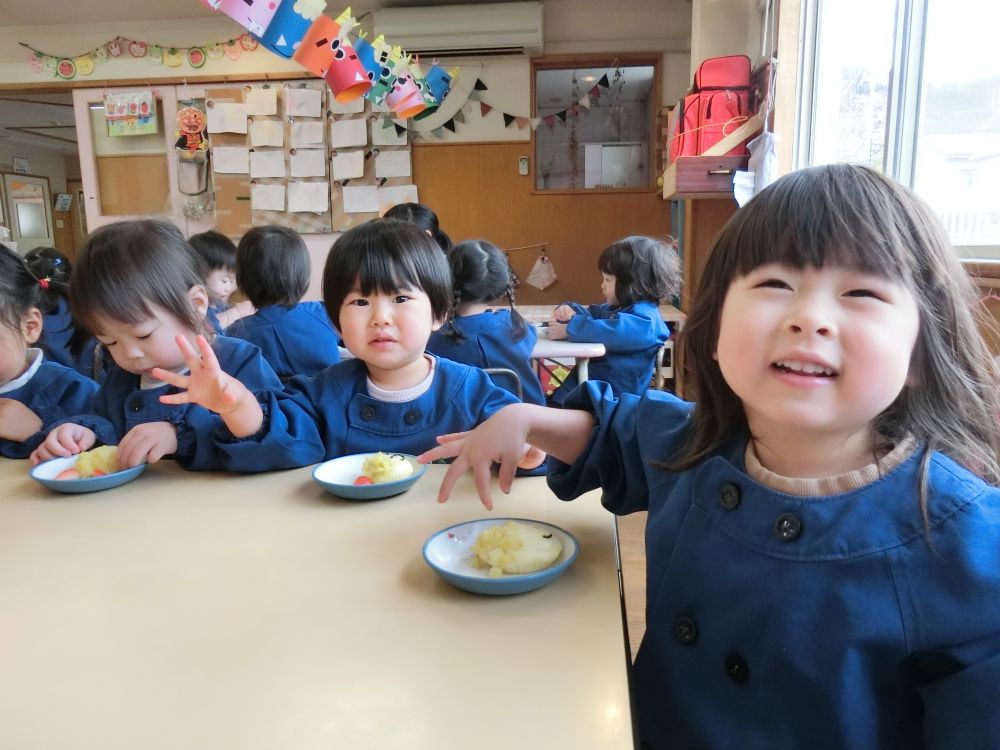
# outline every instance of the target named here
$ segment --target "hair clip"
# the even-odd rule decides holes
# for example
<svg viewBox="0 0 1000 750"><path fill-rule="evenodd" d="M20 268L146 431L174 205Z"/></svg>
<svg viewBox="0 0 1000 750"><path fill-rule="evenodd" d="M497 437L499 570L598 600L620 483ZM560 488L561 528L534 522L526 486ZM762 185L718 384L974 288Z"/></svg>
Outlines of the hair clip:
<svg viewBox="0 0 1000 750"><path fill-rule="evenodd" d="M43 290L47 290L50 286L51 278L49 277L45 277L38 280L39 285Z"/></svg>

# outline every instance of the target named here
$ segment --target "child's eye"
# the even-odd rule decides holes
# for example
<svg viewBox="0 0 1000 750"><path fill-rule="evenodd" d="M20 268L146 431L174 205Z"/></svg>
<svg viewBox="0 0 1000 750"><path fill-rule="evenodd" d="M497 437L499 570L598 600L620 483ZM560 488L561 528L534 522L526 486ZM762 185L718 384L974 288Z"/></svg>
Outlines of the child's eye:
<svg viewBox="0 0 1000 750"><path fill-rule="evenodd" d="M399 304L404 303L413 298L407 295L398 295L393 298L393 302Z"/></svg>
<svg viewBox="0 0 1000 750"><path fill-rule="evenodd" d="M139 340L145 340L149 339L152 335L152 333L146 333L148 334L138 335L136 338Z"/></svg>
<svg viewBox="0 0 1000 750"><path fill-rule="evenodd" d="M884 296L877 292L870 289L854 289L845 293L845 296L852 297L870 297L879 300L884 301Z"/></svg>
<svg viewBox="0 0 1000 750"><path fill-rule="evenodd" d="M349 301L347 304L357 306L368 306L368 300L360 298Z"/></svg>
<svg viewBox="0 0 1000 750"><path fill-rule="evenodd" d="M770 278L757 283L754 288L764 288L787 289L791 289L788 283L780 279L774 278Z"/></svg>

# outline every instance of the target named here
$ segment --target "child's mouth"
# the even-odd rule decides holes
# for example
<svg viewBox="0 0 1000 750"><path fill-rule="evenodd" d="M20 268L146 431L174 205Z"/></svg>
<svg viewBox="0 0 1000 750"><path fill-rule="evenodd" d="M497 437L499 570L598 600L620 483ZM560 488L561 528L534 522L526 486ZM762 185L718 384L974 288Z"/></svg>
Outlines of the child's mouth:
<svg viewBox="0 0 1000 750"><path fill-rule="evenodd" d="M836 377L838 373L833 369L820 364L795 360L779 360L771 364L771 367L781 372L810 377L830 378Z"/></svg>

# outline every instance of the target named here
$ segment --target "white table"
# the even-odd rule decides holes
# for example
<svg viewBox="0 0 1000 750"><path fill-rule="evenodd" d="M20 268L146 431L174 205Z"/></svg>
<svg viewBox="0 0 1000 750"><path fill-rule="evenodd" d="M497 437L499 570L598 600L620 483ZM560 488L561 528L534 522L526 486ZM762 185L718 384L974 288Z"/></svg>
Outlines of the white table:
<svg viewBox="0 0 1000 750"><path fill-rule="evenodd" d="M531 354L533 360L562 359L572 359L576 362L578 382L585 382L588 378L589 359L604 356L606 349L602 343L576 342L565 340L552 340L547 337L547 328L537 327L538 338Z"/></svg>
<svg viewBox="0 0 1000 750"><path fill-rule="evenodd" d="M515 308L526 321L537 324L554 320L553 312L556 305L516 305ZM659 305L659 311L662 319L669 324L676 324L676 328L680 330L686 320L686 314L671 305Z"/></svg>
<svg viewBox="0 0 1000 750"><path fill-rule="evenodd" d="M87 750L176 750L181 747L238 750L310 750L314 748L434 750L536 748L632 750L623 624L613 517L601 508L596 492L568 504L554 499L542 478L516 479L511 497L496 492L497 516L521 516L554 523L573 533L581 543L579 558L567 572L545 589L513 597L483 597L459 591L440 579L422 560L421 545L434 532L455 523L489 515L474 496L470 478L462 478L451 502L439 506L434 499L444 467L434 465L407 495L369 503L338 500L313 483L308 469L249 476L187 472L163 461L126 486L90 495L57 495L27 477L27 461L0 461L0 747Z"/></svg>

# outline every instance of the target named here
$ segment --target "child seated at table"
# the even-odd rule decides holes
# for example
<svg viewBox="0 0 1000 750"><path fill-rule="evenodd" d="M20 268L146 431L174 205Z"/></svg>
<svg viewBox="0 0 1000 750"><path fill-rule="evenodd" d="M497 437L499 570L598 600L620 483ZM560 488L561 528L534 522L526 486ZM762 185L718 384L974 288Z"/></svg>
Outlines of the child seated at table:
<svg viewBox="0 0 1000 750"><path fill-rule="evenodd" d="M236 246L230 238L218 231L210 230L190 236L189 242L203 261L203 274L205 278L205 285L209 295L209 306L206 318L216 333L222 334L229 325L240 318L253 312L253 306L248 300L229 306L229 299L237 287L236 276Z"/></svg>
<svg viewBox="0 0 1000 750"><path fill-rule="evenodd" d="M231 434L218 440L226 469L253 472L302 466L347 454L374 451L393 451L417 454L434 446L438 433L469 430L505 405L519 402L513 395L495 384L479 369L425 353L428 337L445 321L451 302L451 275L444 254L426 233L409 223L378 218L347 231L332 245L323 274L323 295L334 324L354 358L325 369L312 378L300 376L289 381L284 391L250 388L221 372L210 347L200 338L197 353L183 337L177 340L191 371L190 376L156 370L155 375L186 391L162 397L167 404L198 403L221 414ZM525 468L535 468L545 456L529 448L520 463Z"/></svg>
<svg viewBox="0 0 1000 750"><path fill-rule="evenodd" d="M113 362L90 407L56 425L32 454L32 462L73 455L98 444L117 444L120 465L127 467L173 455L186 468L199 469L220 468L210 435L222 425L220 417L196 405L167 406L158 398L172 389L152 374L154 367L178 373L186 366L176 347L177 337L193 342L196 336L208 334L206 314L209 301L197 254L174 225L159 220L124 221L102 227L91 234L79 255L70 290L70 307L80 323L89 329L108 350ZM239 339L214 335L212 345L217 363L225 372L254 389L281 388L280 381L255 346Z"/></svg>
<svg viewBox="0 0 1000 750"><path fill-rule="evenodd" d="M515 278L502 251L486 240L467 240L452 247L447 254L453 277L453 303L448 322L439 330L432 333L427 346L427 351L449 359L482 368L503 368L511 370L518 376L522 401L544 405L545 400L539 379L532 366L531 354L537 340L537 334L533 326L526 324L514 307ZM516 393L514 384L501 376L494 379L502 386Z"/></svg>
<svg viewBox="0 0 1000 750"><path fill-rule="evenodd" d="M340 360L339 338L332 326L323 303L316 301L300 302L310 283L311 265L308 251L300 235L293 230L278 226L261 226L249 230L241 239L237 249L236 276L239 287L256 309L254 314L241 318L227 328L226 334L252 342L261 348L265 358L283 381L300 374L311 376Z"/></svg>
<svg viewBox="0 0 1000 750"><path fill-rule="evenodd" d="M447 252L452 246L451 238L440 228L438 217L428 206L418 203L403 203L390 207L382 217L405 221L414 224L431 236L443 251Z"/></svg>
<svg viewBox="0 0 1000 750"><path fill-rule="evenodd" d="M561 304L553 312L555 321L549 324L547 331L550 339L597 343L605 345L606 355L589 361L589 379L608 382L616 394L627 393L641 394L649 388L653 374L657 352L671 334L658 309L660 300L675 294L679 286L679 261L671 246L652 237L630 236L616 242L603 251L597 263L602 276L601 290L606 302L585 307L573 302ZM580 382L575 368L549 398L554 405L562 405L568 395Z"/></svg>
<svg viewBox="0 0 1000 750"><path fill-rule="evenodd" d="M57 421L89 408L92 397L98 387L96 383L73 369L46 359L42 349L34 347L43 333L43 315L39 307L40 280L36 278L19 255L4 245L0 245L0 456L11 458L26 458L43 439L48 429Z"/></svg>

